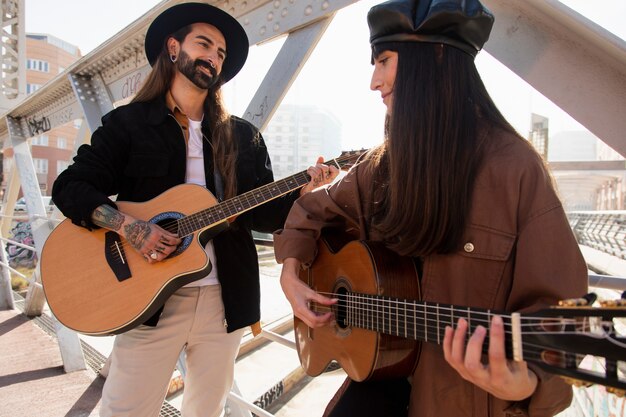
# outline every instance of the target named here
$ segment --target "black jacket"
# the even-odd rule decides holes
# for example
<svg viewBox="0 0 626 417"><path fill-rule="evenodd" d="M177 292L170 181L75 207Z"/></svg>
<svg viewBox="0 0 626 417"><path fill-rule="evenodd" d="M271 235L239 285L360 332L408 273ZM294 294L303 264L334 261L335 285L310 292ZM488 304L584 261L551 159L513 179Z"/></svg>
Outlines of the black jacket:
<svg viewBox="0 0 626 417"><path fill-rule="evenodd" d="M62 212L76 224L90 229L97 227L90 220L94 209L103 204L116 205L108 196L118 195L116 200L138 202L150 200L172 187L184 183L186 170L186 145L181 127L167 107L164 97L151 102L134 103L115 109L102 118L102 126L93 133L91 144L80 147L72 165L58 176L52 191L53 200ZM233 331L260 320L260 290L258 261L251 230L269 233L281 227L292 204L300 193L296 191L271 201L241 215L227 229L214 238L214 243L228 331ZM247 121L232 116L238 149L237 174L238 195L274 181L270 161L264 141L257 129ZM215 195L211 145L203 141L206 187ZM202 131L210 141L211 132L203 122ZM156 323L157 316L147 322Z"/></svg>

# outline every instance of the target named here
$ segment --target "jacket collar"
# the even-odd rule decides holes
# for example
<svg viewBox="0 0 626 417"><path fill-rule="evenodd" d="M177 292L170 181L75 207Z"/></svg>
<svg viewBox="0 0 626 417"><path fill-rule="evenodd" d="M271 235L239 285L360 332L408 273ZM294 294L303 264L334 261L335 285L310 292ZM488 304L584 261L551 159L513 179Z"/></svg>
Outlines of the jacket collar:
<svg viewBox="0 0 626 417"><path fill-rule="evenodd" d="M148 123L154 125L158 125L162 123L168 115L175 116L177 108L182 115L182 112L176 104L173 99L169 90L166 94L149 102ZM203 117L202 126L205 129L210 130L207 117Z"/></svg>
<svg viewBox="0 0 626 417"><path fill-rule="evenodd" d="M149 101L148 121L149 124L156 125L162 124L167 116L173 113L167 108L165 96Z"/></svg>

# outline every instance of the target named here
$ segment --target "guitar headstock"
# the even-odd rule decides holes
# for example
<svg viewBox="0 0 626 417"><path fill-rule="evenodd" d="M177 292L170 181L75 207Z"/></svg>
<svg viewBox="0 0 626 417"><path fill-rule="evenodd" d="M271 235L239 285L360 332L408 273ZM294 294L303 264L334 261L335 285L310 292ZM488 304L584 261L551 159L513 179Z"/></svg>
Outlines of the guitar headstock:
<svg viewBox="0 0 626 417"><path fill-rule="evenodd" d="M363 149L359 150L342 151L341 155L337 158L327 161L323 162L328 165L333 165L342 170L347 170L351 168L357 161L360 157L369 151L369 149Z"/></svg>
<svg viewBox="0 0 626 417"><path fill-rule="evenodd" d="M621 299L596 302L596 294L589 294L579 299L561 301L559 305L525 316L522 331L524 359L537 365L548 372L560 375L568 382L577 386L586 386L597 384L605 386L608 392L621 396L626 395L626 291Z"/></svg>

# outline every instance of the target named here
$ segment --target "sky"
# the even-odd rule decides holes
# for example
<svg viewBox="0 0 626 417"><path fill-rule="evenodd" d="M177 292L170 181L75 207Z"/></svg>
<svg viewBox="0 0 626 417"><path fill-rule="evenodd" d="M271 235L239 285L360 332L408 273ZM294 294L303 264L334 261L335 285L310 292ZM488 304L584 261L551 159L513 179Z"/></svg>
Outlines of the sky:
<svg viewBox="0 0 626 417"><path fill-rule="evenodd" d="M285 98L283 103L298 104L313 104L326 108L342 122L342 150L373 146L382 140L382 125L385 111L379 93L369 90L371 71L366 14L370 7L381 0L362 0L339 11L307 63ZM84 56L161 2L156 0L25 0L26 11L25 20L27 32L50 34L78 46ZM483 50L476 59L477 66L490 93L505 116L522 135L526 136L530 123L530 114L534 112L549 117L551 134L569 130L580 130L584 128ZM226 103L231 113L241 116L285 38L251 48L249 58L241 73L225 87ZM563 3L594 21L620 37L626 40L626 0L562 0Z"/></svg>

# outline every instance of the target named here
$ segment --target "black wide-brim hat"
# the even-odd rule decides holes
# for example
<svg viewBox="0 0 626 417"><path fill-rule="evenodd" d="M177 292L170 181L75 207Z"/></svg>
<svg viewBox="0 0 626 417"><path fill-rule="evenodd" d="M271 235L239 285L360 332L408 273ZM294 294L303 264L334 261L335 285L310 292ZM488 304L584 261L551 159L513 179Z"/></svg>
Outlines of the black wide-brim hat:
<svg viewBox="0 0 626 417"><path fill-rule="evenodd" d="M150 65L154 65L166 42L170 35L182 28L193 23L207 23L217 28L225 38L226 43L227 55L222 68L221 77L225 83L234 77L242 68L247 58L249 49L249 41L245 31L239 22L232 16L223 10L205 3L196 3L192 2L176 5L166 10L154 19L147 31L145 41L145 52Z"/></svg>

